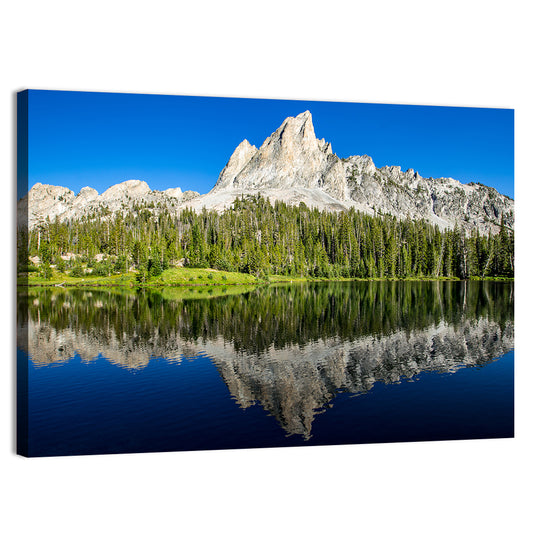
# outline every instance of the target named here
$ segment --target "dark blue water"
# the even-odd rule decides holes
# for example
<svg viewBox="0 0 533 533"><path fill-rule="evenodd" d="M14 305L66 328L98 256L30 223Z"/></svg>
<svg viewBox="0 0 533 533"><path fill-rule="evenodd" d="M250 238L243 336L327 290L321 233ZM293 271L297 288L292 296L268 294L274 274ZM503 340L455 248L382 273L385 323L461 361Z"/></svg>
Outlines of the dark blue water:
<svg viewBox="0 0 533 533"><path fill-rule="evenodd" d="M17 352L22 368L28 364L27 455L36 456L166 451L512 437L514 432L514 338L509 293L500 286L482 286L484 302L467 287L427 286L410 288L380 287L376 293L365 294L355 285L331 284L328 288L279 288L228 297L189 301L144 294L92 294L77 292L43 291L29 295L28 344ZM420 301L415 315L403 299L413 297ZM435 308L434 297L450 302ZM118 321L116 297L124 309Z"/></svg>

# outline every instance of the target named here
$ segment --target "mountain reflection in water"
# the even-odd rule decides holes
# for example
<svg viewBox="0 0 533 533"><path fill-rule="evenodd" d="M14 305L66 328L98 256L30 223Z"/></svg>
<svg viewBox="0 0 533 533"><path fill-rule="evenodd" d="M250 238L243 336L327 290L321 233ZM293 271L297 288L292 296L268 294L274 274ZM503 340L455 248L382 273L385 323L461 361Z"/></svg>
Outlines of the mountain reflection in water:
<svg viewBox="0 0 533 533"><path fill-rule="evenodd" d="M242 294L205 298L187 289L162 289L135 293L121 290L31 289L18 300L19 335L18 343L36 366L61 364L78 355L84 360L93 361L101 355L114 364L134 372L142 372L152 358L163 358L178 364L185 359L206 355L215 365L236 403L243 408L258 404L275 417L287 434L311 438L313 420L340 393L362 394L370 391L378 381L385 384L414 379L422 372L454 373L458 368L485 365L514 348L513 285L509 283L481 282L337 282L333 283L299 284L241 289Z"/></svg>

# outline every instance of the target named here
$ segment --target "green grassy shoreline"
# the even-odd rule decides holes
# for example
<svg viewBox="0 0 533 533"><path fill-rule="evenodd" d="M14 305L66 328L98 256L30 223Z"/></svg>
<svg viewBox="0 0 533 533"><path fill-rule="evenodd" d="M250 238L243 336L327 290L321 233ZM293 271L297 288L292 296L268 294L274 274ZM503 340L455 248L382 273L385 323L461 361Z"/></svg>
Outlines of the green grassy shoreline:
<svg viewBox="0 0 533 533"><path fill-rule="evenodd" d="M238 285L262 285L274 283L292 283L342 281L461 281L455 277L388 278L319 278L272 275L260 278L253 275L235 272L218 271L213 269L193 268L182 267L167 269L158 277L142 282L137 281L135 273L119 274L107 276L87 276L83 278L74 277L64 273L54 272L50 279L45 279L36 273L30 273L26 275L19 275L16 285L29 287L42 286L88 287L138 287L142 288L179 287L194 287L215 286L220 287ZM514 281L514 278L492 277L483 278L475 277L470 280L487 281Z"/></svg>

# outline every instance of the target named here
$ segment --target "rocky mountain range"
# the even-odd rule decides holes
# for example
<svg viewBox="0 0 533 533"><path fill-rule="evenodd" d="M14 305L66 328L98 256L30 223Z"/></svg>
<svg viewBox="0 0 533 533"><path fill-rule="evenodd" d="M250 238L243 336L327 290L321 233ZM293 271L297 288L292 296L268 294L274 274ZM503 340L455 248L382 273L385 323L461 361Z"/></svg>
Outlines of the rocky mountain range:
<svg viewBox="0 0 533 533"><path fill-rule="evenodd" d="M490 187L477 183L463 184L451 178L424 178L412 169L403 172L399 166L386 166L378 169L368 155L340 158L334 153L330 143L316 138L311 113L306 111L294 117L287 117L279 128L264 141L260 148L253 146L245 139L236 148L211 191L204 195L176 188L153 192L145 182L132 180L113 186L100 195L92 188L84 187L77 196L67 188L37 183L19 203L19 225L34 226L47 218L65 220L76 218L104 207L111 213L139 204L155 211L163 207L177 213L186 207L199 211L205 208L221 211L229 207L237 197L260 194L273 202L279 200L294 206L302 202L311 207L339 211L352 208L373 215L390 214L399 218L423 219L442 228L452 228L457 224L470 232L478 230L482 234L498 231L502 218L507 227L514 228L514 201Z"/></svg>
<svg viewBox="0 0 533 533"><path fill-rule="evenodd" d="M36 183L24 197L18 202L18 225L24 227L28 225L30 229L36 225L42 223L48 218L53 221L57 218L62 221L80 218L86 215L101 211L113 214L119 211L126 211L131 209L136 205L149 208L154 211L164 207L176 211L187 201L199 196L199 193L192 191L183 191L178 187L161 191L151 190L146 182L138 180L128 180L111 187L101 194L91 187L83 187L77 195L71 190L65 187Z"/></svg>

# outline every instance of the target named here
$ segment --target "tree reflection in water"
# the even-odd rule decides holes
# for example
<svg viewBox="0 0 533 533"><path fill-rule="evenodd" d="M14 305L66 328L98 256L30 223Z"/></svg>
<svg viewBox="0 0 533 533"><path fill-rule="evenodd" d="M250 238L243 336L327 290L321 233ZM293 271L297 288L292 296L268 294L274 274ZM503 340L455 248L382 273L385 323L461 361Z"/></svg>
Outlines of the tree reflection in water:
<svg viewBox="0 0 533 533"><path fill-rule="evenodd" d="M425 371L452 372L462 367L485 364L514 348L513 283L471 282L337 282L260 287L171 289L132 292L125 290L94 290L49 288L30 289L18 299L19 343L35 365L59 364L77 355L89 362L101 355L113 363L132 371L141 371L154 356L176 362L204 351L216 366L235 401L243 408L259 403L276 418L287 433L310 438L313 419L340 390L356 394L365 393L377 382L389 383L413 378Z"/></svg>

